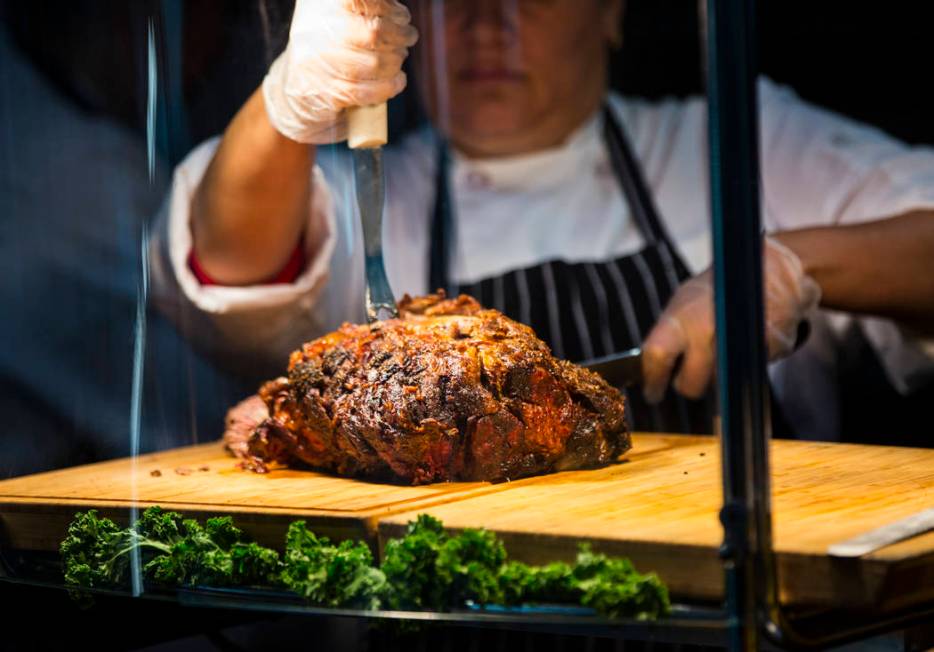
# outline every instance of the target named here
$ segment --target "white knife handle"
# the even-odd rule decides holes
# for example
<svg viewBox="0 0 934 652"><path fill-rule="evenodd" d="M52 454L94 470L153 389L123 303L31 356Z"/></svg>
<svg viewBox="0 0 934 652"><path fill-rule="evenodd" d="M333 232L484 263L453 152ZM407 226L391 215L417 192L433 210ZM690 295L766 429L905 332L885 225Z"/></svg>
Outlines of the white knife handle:
<svg viewBox="0 0 934 652"><path fill-rule="evenodd" d="M380 147L386 144L388 140L387 113L387 103L349 108L348 110L348 146L352 149L371 148Z"/></svg>

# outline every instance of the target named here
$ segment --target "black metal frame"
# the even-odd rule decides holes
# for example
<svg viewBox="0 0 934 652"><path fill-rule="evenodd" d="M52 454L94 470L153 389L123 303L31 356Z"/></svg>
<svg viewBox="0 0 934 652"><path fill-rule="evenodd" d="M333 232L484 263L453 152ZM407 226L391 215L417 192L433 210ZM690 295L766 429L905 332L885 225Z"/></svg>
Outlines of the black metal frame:
<svg viewBox="0 0 934 652"><path fill-rule="evenodd" d="M721 418L723 460L722 467L724 502L720 517L724 527L724 542L721 550L724 566L730 649L757 649L759 633L757 611L764 583L775 575L765 565L772 564L767 452L767 419L766 352L763 345L763 313L755 55L754 38L755 3L751 0L709 0L707 5L708 121L716 313L718 394Z"/></svg>

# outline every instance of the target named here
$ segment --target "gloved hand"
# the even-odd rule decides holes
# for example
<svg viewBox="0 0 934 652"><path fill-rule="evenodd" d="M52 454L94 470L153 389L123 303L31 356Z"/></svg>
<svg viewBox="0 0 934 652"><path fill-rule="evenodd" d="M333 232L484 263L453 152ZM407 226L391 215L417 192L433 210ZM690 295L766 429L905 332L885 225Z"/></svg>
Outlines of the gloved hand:
<svg viewBox="0 0 934 652"><path fill-rule="evenodd" d="M672 384L676 391L690 398L698 398L703 394L712 377L715 363L715 351L713 270L709 269L685 282L676 292L643 344L644 395L650 403L657 403L663 396L679 357L684 358ZM765 237L763 249L763 271L766 330L769 359L773 360L793 351L799 323L819 302L821 291L814 279L805 274L801 261L796 254L773 238Z"/></svg>
<svg viewBox="0 0 934 652"><path fill-rule="evenodd" d="M382 103L400 92L406 85L406 76L400 69L410 47L417 41L417 32L410 22L410 12L396 0L297 0L292 20L288 46L270 67L262 86L267 113L273 126L286 137L302 143L319 144L338 142L347 138L345 108Z"/></svg>

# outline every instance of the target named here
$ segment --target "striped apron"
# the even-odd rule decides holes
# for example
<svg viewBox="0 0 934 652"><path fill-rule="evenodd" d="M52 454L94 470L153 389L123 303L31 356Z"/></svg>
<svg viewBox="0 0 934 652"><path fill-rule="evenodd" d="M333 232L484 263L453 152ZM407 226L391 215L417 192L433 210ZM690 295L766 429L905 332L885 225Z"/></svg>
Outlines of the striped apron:
<svg viewBox="0 0 934 652"><path fill-rule="evenodd" d="M665 230L625 134L608 106L604 111L604 138L613 169L646 246L636 253L603 262L568 263L557 259L465 284L451 285L448 267L454 239L453 206L449 195L448 154L444 144L440 149L432 220L428 287L472 295L485 306L495 308L511 318L531 326L559 358L580 361L640 346L678 286L691 275ZM700 433L712 432L713 400L690 401L670 390L658 406L648 406L637 389L628 395L633 428L642 431Z"/></svg>

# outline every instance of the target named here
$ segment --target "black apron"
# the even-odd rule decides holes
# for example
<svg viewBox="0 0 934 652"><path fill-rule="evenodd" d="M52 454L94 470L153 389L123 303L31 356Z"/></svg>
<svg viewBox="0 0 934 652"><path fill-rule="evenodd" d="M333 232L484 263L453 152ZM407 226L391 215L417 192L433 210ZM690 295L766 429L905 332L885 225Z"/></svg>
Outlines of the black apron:
<svg viewBox="0 0 934 652"><path fill-rule="evenodd" d="M637 226L646 244L641 251L604 262L569 263L556 259L468 284L451 285L448 266L455 236L452 204L449 191L447 147L440 146L429 252L429 289L445 288L450 294L464 293L474 296L482 305L499 310L511 318L531 326L559 358L580 361L640 346L678 286L691 275L665 230L629 144L611 109L603 110L604 138L612 166ZM645 431L689 433L712 433L713 402L708 398L691 402L670 390L658 406L649 406L643 399L639 387L628 396L634 429Z"/></svg>

